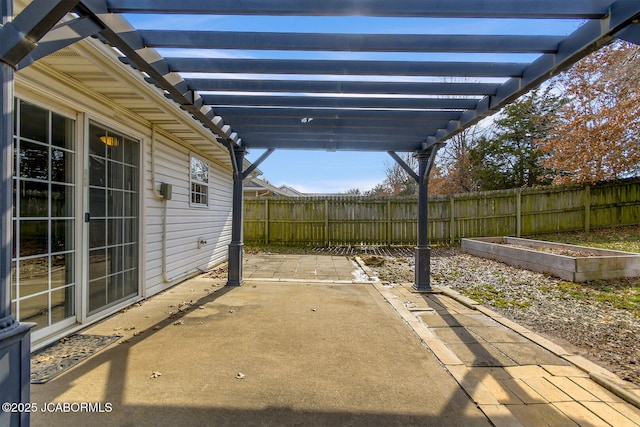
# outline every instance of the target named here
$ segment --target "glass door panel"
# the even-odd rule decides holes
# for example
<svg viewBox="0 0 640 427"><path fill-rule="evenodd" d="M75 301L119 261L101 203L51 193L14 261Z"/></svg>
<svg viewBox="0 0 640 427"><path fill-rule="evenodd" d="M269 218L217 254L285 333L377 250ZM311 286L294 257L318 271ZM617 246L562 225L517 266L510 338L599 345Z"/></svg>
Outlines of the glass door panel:
<svg viewBox="0 0 640 427"><path fill-rule="evenodd" d="M20 100L15 101L16 122L14 139L13 200L13 220L12 283L11 291L13 311L21 322L36 322L34 337L54 333L75 318L75 294L76 290L75 271L76 250L75 245L75 121L33 104Z"/></svg>
<svg viewBox="0 0 640 427"><path fill-rule="evenodd" d="M139 143L122 135L92 124L89 131L90 136L89 145L89 247L88 268L89 290L87 297L88 314L90 315L130 298L138 294L138 233Z"/></svg>

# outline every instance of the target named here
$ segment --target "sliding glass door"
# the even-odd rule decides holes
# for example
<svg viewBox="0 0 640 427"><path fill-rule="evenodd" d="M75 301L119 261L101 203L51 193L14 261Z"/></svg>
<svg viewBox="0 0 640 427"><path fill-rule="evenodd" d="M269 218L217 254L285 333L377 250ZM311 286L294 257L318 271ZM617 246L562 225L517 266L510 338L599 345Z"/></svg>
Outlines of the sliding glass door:
<svg viewBox="0 0 640 427"><path fill-rule="evenodd" d="M87 315L91 316L105 309L138 295L139 283L138 229L139 225L139 142L134 139L92 123L89 127L89 184L88 191L89 209L83 220L88 223L88 274Z"/></svg>
<svg viewBox="0 0 640 427"><path fill-rule="evenodd" d="M89 140L82 146L89 152L84 196L87 200L88 209L82 216L77 185L79 158L76 136L76 120L22 100L16 100L15 115L13 182L13 234L11 303L13 312L21 322L34 322L33 337L37 341L73 325L80 320L94 315L139 295L139 208L140 142L134 139L96 124L89 124ZM81 221L85 223L85 238L78 236Z"/></svg>

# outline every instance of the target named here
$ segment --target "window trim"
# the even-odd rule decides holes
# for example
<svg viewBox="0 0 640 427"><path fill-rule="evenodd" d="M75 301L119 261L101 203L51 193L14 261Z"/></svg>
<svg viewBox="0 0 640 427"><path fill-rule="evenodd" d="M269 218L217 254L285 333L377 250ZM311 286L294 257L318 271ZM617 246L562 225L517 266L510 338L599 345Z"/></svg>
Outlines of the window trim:
<svg viewBox="0 0 640 427"><path fill-rule="evenodd" d="M189 156L189 206L197 208L208 208L210 205L210 196L209 192L210 186L210 173L211 167L210 162L190 151ZM194 174L192 169L194 159L206 166L206 181L200 180L194 177ZM203 196L206 198L205 203L203 203L193 200ZM199 191L194 191L194 186L198 186Z"/></svg>

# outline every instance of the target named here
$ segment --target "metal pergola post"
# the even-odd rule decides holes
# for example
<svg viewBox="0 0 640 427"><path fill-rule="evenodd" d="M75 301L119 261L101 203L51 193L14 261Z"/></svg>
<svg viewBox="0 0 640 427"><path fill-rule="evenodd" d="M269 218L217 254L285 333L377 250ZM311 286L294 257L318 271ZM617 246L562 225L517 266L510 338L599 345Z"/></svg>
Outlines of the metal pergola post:
<svg viewBox="0 0 640 427"><path fill-rule="evenodd" d="M11 305L11 253L13 245L12 226L12 215L13 195L12 180L13 152L12 148L14 113L14 66L0 61L2 83L0 91L0 255L0 362L0 403L30 403L30 330L35 324L20 324L12 314ZM0 425L28 426L30 422L30 414L26 411L19 412L3 411L0 414ZM3 27L11 20L13 13L13 0L2 0L2 23Z"/></svg>
<svg viewBox="0 0 640 427"><path fill-rule="evenodd" d="M232 240L229 246L228 259L228 277L227 286L239 286L243 285L242 274L243 250L243 181L265 160L276 150L268 149L252 164L243 172L244 160L247 151L245 147L230 144L229 149L233 170L232 216Z"/></svg>
<svg viewBox="0 0 640 427"><path fill-rule="evenodd" d="M413 288L419 292L433 292L430 283L430 252L428 236L428 184L429 174L433 165L437 151L442 144L435 143L422 150L416 151L414 155L418 162L418 172L413 171L411 167L396 153L391 151L387 153L418 183L418 206L417 231L418 237L417 245L415 249L415 281Z"/></svg>
<svg viewBox="0 0 640 427"><path fill-rule="evenodd" d="M427 151L420 151L415 154L419 166L418 175L418 216L417 225L418 241L415 250L415 282L413 286L415 290L428 292L432 290L430 283L430 252L428 236L428 176L430 163L430 159L436 154L433 148Z"/></svg>
<svg viewBox="0 0 640 427"><path fill-rule="evenodd" d="M11 297L10 293L11 275L12 221L12 165L13 103L13 78L14 72L12 67L1 62L2 72L2 86L0 90L1 115L0 140L0 172L1 176L0 201L0 220L1 224L0 233L1 238L0 259L0 332L14 322L11 311Z"/></svg>
<svg viewBox="0 0 640 427"><path fill-rule="evenodd" d="M14 19L13 0L0 0L2 18L0 30L0 71L1 75L0 102L0 347L0 401L4 404L28 404L30 400L30 331L35 323L20 323L12 313L11 299L13 231L12 222L13 196L12 173L13 163L14 89L14 73L20 62L37 49L39 41L70 11L78 4L78 0L41 1L34 0ZM0 411L0 426L28 426L30 422L30 415L28 411ZM94 27L90 32L96 32Z"/></svg>
<svg viewBox="0 0 640 427"><path fill-rule="evenodd" d="M231 243L229 244L228 261L228 277L227 286L241 286L243 282L242 277L243 247L243 180L244 178L242 168L246 151L243 147L234 147L232 151L232 160L234 164L233 181L232 206L232 230Z"/></svg>

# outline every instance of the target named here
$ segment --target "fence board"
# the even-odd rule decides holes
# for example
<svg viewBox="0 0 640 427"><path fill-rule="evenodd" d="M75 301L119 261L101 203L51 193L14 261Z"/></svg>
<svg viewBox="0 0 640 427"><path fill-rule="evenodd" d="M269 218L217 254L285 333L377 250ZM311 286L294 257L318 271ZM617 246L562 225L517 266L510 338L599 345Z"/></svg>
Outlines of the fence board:
<svg viewBox="0 0 640 427"><path fill-rule="evenodd" d="M429 197L428 226L429 239L433 242L457 241L465 237L530 235L549 232L568 231L619 225L640 224L640 178L588 187L553 187L507 190L459 195ZM244 200L244 241L252 243L264 243L280 245L414 245L417 240L417 200L398 198L371 199L347 196L326 197L248 199Z"/></svg>

